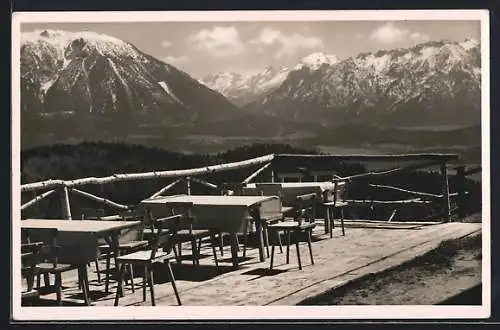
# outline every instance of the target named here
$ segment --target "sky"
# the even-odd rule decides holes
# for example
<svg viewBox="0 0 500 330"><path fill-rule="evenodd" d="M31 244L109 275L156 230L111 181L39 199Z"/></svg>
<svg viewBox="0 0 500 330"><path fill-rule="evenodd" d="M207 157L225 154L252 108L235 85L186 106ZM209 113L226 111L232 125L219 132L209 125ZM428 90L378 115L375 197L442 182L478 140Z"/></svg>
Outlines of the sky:
<svg viewBox="0 0 500 330"><path fill-rule="evenodd" d="M142 51L175 66L196 78L220 72L255 72L270 66L278 67L295 64L304 56L316 52L336 55L341 60L362 52L374 52L388 49L409 47L426 41L444 39L461 42L468 38L480 39L480 20L432 20L378 21L310 21L216 22L148 22L76 23L21 23L21 32L48 29L71 31L83 31L87 30L106 34L129 42Z"/></svg>

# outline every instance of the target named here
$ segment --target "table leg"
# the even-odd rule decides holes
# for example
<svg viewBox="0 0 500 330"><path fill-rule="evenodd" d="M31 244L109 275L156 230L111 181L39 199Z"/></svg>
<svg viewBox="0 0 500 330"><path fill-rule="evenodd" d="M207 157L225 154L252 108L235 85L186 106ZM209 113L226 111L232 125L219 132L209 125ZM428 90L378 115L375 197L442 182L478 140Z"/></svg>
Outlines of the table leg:
<svg viewBox="0 0 500 330"><path fill-rule="evenodd" d="M231 245L232 263L234 268L237 268L238 266L238 253L237 240L236 233L231 233L230 235Z"/></svg>
<svg viewBox="0 0 500 330"><path fill-rule="evenodd" d="M110 249L112 252L115 262L115 277L118 281L122 281L123 279L120 275L120 270L118 266L117 259L118 258L120 254L119 245L119 232L113 232L109 234L108 244L110 245ZM118 288L120 296L121 297L123 297L123 283L119 283Z"/></svg>
<svg viewBox="0 0 500 330"><path fill-rule="evenodd" d="M89 297L88 275L87 270L87 265L86 263L82 263L79 267L78 271L81 282L82 291L84 300L85 301L85 305L89 306L91 305L91 301Z"/></svg>
<svg viewBox="0 0 500 330"><path fill-rule="evenodd" d="M325 206L325 234L328 234L330 232L331 220L330 214L330 210L329 206Z"/></svg>
<svg viewBox="0 0 500 330"><path fill-rule="evenodd" d="M259 259L261 263L265 260L264 247L264 243L263 245L264 240L263 235L263 230L260 216L260 212L257 210L253 212L253 215L255 224L257 241L259 250Z"/></svg>

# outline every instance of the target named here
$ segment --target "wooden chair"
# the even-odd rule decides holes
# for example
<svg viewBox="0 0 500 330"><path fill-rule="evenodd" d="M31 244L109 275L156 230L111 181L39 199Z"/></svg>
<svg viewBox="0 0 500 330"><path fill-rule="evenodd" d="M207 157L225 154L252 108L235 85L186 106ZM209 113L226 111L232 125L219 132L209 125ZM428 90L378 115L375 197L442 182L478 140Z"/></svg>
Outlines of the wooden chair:
<svg viewBox="0 0 500 330"><path fill-rule="evenodd" d="M148 241L143 239L143 231L145 224L143 223L136 235L136 239L130 240L124 242L120 241L118 247L120 254L128 254L141 249L147 246ZM108 244L100 244L99 246L100 254L105 258L106 264L105 292L109 293L109 278L111 270L111 259L115 260L115 268L116 266L116 259L113 252ZM124 212L118 214L119 218L114 220L129 221L144 220L144 211L140 208L136 207ZM100 209L84 209L86 213L82 213L82 219L93 220L102 220L104 218L104 210ZM134 275L132 266L129 266L127 270L132 292L135 292ZM95 261L98 282L101 282L99 266L97 258Z"/></svg>
<svg viewBox="0 0 500 330"><path fill-rule="evenodd" d="M29 243L21 244L21 274L22 278L26 279L26 290L21 291L21 297L22 305L28 305L35 299L39 298L39 291L34 288L34 283L35 275L38 269L37 265L39 256L38 256L40 247L44 244L41 242L34 243Z"/></svg>
<svg viewBox="0 0 500 330"><path fill-rule="evenodd" d="M339 181L335 181L334 186L333 201L323 203L325 210L325 227L329 229L330 238L334 237L333 236L333 230L335 227L334 220L338 213L341 223L342 236L345 236L344 221L344 208L348 206L348 203L344 200L346 199L348 183L347 181L343 181L343 184L340 184Z"/></svg>
<svg viewBox="0 0 500 330"><path fill-rule="evenodd" d="M277 238L277 241L281 243L280 238L282 231L287 238L286 253L286 261L287 265L289 262L291 238L292 232L294 235L299 269L302 270L302 266L299 248L299 239L304 235L309 249L311 264L314 264L311 241L312 231L316 225L314 221L314 211L313 206L316 198L316 194L308 194L304 195L298 196L295 207L295 216L291 219L286 217L284 221L268 225L267 230ZM275 244L273 241L271 251L270 270L273 267Z"/></svg>
<svg viewBox="0 0 500 330"><path fill-rule="evenodd" d="M35 275L48 274L53 274L55 277L55 288L57 300L57 305L62 306L62 293L61 289L62 283L62 273L68 271L79 268L79 265L75 264L58 262L61 253L61 249L58 245L57 240L58 233L57 229L22 229L30 242L43 242L43 244L38 246L36 254L37 259L36 262ZM88 301L88 279L87 274L80 274L79 278L82 283L82 289L86 301Z"/></svg>
<svg viewBox="0 0 500 330"><path fill-rule="evenodd" d="M203 239L209 237L216 266L218 270L218 263L216 249L217 242L216 241L214 232L206 229L194 229L195 222L195 218L192 211L192 206L187 206L183 203L180 205L173 205L171 204L173 215L178 214L183 216L183 220L179 228L177 228L173 234L174 252L178 263L182 263L182 243L190 242L193 260L192 261L193 265L200 265L199 260L202 242ZM177 245L177 252L175 249L175 245Z"/></svg>
<svg viewBox="0 0 500 330"><path fill-rule="evenodd" d="M272 215L261 215L262 228L263 234L264 245L266 249L266 254L268 258L270 256L269 247L269 234L267 229L268 225L276 223L284 220L284 214L290 211L290 207L282 207L282 211L286 211L281 213ZM281 198L283 194L280 183L263 183L265 184L256 183L255 193L252 193L252 195L263 196L277 196ZM245 230L244 235L243 256L246 256L246 250L248 239L248 235L251 229L254 224L253 218L251 217L247 219L247 227ZM278 239L280 250L283 253L280 235L278 235ZM244 189L241 194L248 194Z"/></svg>
<svg viewBox="0 0 500 330"><path fill-rule="evenodd" d="M172 230L165 229L177 226L183 215L176 215L163 218L155 219L150 219L150 223L153 234L148 241L147 250L142 250L117 257L116 261L120 269L118 281L118 287L115 298L114 305L118 307L119 299L121 294L123 279L125 271L125 267L128 265L142 266L144 270L143 279L143 301L146 301L146 280L149 286L152 306L155 306L154 284L153 275L153 266L166 263L168 270L168 274L179 306L181 302L177 289L172 269L170 264L171 252L173 244L172 241Z"/></svg>

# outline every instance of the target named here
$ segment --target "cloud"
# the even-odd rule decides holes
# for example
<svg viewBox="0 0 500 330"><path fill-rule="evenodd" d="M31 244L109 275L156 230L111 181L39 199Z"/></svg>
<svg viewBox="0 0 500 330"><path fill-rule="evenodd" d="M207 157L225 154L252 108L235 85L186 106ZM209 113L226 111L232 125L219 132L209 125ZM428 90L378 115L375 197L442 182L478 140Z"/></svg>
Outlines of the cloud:
<svg viewBox="0 0 500 330"><path fill-rule="evenodd" d="M174 64L186 62L188 61L188 58L184 55L179 57L172 56L168 56L164 58L163 57L164 62L169 63L174 63Z"/></svg>
<svg viewBox="0 0 500 330"><path fill-rule="evenodd" d="M430 37L428 35L422 34L418 32L414 32L410 34L410 38L415 41L419 42L424 41L429 41L430 39Z"/></svg>
<svg viewBox="0 0 500 330"><path fill-rule="evenodd" d="M243 53L244 46L240 39L239 32L234 26L217 26L211 29L203 29L194 34L192 34L188 37L187 42L189 46L201 51L205 51L212 55L212 56L221 58Z"/></svg>
<svg viewBox="0 0 500 330"><path fill-rule="evenodd" d="M269 28L263 28L257 37L249 41L249 43L257 46L257 50L261 52L264 46L278 46L278 50L274 55L275 58L281 58L287 55L291 55L300 50L309 49L319 49L324 47L322 39L316 37L306 36L298 33L286 34L278 30Z"/></svg>
<svg viewBox="0 0 500 330"><path fill-rule="evenodd" d="M168 48L172 46L172 43L166 40L161 42L161 46L164 48Z"/></svg>
<svg viewBox="0 0 500 330"><path fill-rule="evenodd" d="M379 27L373 31L370 35L371 39L384 44L392 44L406 40L410 39L417 42L427 41L430 39L428 35L422 34L418 32L412 32L408 29L397 26L390 22Z"/></svg>

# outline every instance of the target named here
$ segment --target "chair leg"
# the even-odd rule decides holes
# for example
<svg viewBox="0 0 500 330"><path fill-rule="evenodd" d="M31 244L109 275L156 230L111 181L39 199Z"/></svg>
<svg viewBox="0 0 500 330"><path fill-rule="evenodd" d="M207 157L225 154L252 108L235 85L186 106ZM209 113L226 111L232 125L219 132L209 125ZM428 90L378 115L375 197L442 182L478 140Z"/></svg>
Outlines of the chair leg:
<svg viewBox="0 0 500 330"><path fill-rule="evenodd" d="M330 223L329 208L330 207L326 206L324 208L324 226L325 234L329 233L330 229Z"/></svg>
<svg viewBox="0 0 500 330"><path fill-rule="evenodd" d="M193 260L192 261L193 265L198 265L198 261L197 250L196 238L192 238L191 241L192 256Z"/></svg>
<svg viewBox="0 0 500 330"><path fill-rule="evenodd" d="M98 283L101 283L101 276L99 267L99 263L97 259L95 261L96 272L97 274L97 279Z"/></svg>
<svg viewBox="0 0 500 330"><path fill-rule="evenodd" d="M345 236L344 223L344 210L345 209L341 208L341 223L342 231L342 235Z"/></svg>
<svg viewBox="0 0 500 330"><path fill-rule="evenodd" d="M244 236L243 257L246 257L246 252L248 241L248 233L249 227L248 229L249 220L245 221L244 230Z"/></svg>
<svg viewBox="0 0 500 330"><path fill-rule="evenodd" d="M61 285L62 287L61 278L61 273L57 273L56 275L55 273L55 287L56 291L57 303L58 306L62 306L62 298Z"/></svg>
<svg viewBox="0 0 500 330"><path fill-rule="evenodd" d="M115 298L114 305L114 306L118 306L119 298L120 298L120 294L122 290L123 278L125 267L125 263L123 263L120 265L119 278L117 279L118 281L118 285Z"/></svg>
<svg viewBox="0 0 500 330"><path fill-rule="evenodd" d="M182 263L182 243L180 242L176 245L178 245L179 263Z"/></svg>
<svg viewBox="0 0 500 330"><path fill-rule="evenodd" d="M223 251L224 253L223 249L224 243L224 237L222 232L219 232L219 245L221 256L223 256Z"/></svg>
<svg viewBox="0 0 500 330"><path fill-rule="evenodd" d="M41 274L38 274L37 277L37 289L40 289L41 285Z"/></svg>
<svg viewBox="0 0 500 330"><path fill-rule="evenodd" d="M111 257L108 252L108 254L106 257L106 267L105 284L105 292L108 293L109 293L109 287L110 269L110 261Z"/></svg>
<svg viewBox="0 0 500 330"><path fill-rule="evenodd" d="M134 279L133 266L132 264L128 264L128 271L130 278L130 282L132 291L134 294L135 290Z"/></svg>
<svg viewBox="0 0 500 330"><path fill-rule="evenodd" d="M177 250L175 246L175 244L172 245L172 250L174 254L176 262L179 263L180 261Z"/></svg>
<svg viewBox="0 0 500 330"><path fill-rule="evenodd" d="M147 277L148 271L146 263L143 268L143 278L142 287L143 291L142 293L143 297L143 301L146 301L146 287Z"/></svg>
<svg viewBox="0 0 500 330"><path fill-rule="evenodd" d="M236 243L236 248L239 253L240 249L240 246L238 236L239 235L235 234L235 238L234 238L236 242L235 245Z"/></svg>
<svg viewBox="0 0 500 330"><path fill-rule="evenodd" d="M280 253L283 253L283 248L281 238L281 232L279 231L277 231L277 238L280 250Z"/></svg>
<svg viewBox="0 0 500 330"><path fill-rule="evenodd" d="M291 239L291 232L289 231L285 231L285 232L287 236L287 241L286 258L286 263L289 264L290 247Z"/></svg>
<svg viewBox="0 0 500 330"><path fill-rule="evenodd" d="M313 254L312 251L311 236L311 232L309 229L307 232L307 241L309 249L310 256L311 262L311 264L315 265L314 264Z"/></svg>
<svg viewBox="0 0 500 330"><path fill-rule="evenodd" d="M270 269L272 269L273 265L274 254L275 248L275 244L272 244L271 251L271 255L270 259L271 257L270 264ZM277 230L277 234L279 235L279 233Z"/></svg>
<svg viewBox="0 0 500 330"><path fill-rule="evenodd" d="M201 254L201 247L202 243L202 239L201 236L198 240L197 249L197 253L198 259Z"/></svg>
<svg viewBox="0 0 500 330"><path fill-rule="evenodd" d="M91 304L89 294L89 287L88 274L86 266L83 266L82 269L82 290L84 298L85 303L88 307Z"/></svg>
<svg viewBox="0 0 500 330"><path fill-rule="evenodd" d="M83 284L83 274L82 276L81 268L78 268L78 290L82 290Z"/></svg>
<svg viewBox="0 0 500 330"><path fill-rule="evenodd" d="M210 235L212 251L214 258L215 264L217 269L217 273L219 270L218 261L217 257L216 248L216 242L215 235L212 233L210 233Z"/></svg>
<svg viewBox="0 0 500 330"><path fill-rule="evenodd" d="M269 242L267 226L263 226L263 238L266 249L266 254L269 259L270 254L269 253Z"/></svg>
<svg viewBox="0 0 500 330"><path fill-rule="evenodd" d="M301 260L300 256L299 245L299 240L297 239L295 243L296 247L298 263L299 267L299 270L302 270Z"/></svg>
<svg viewBox="0 0 500 330"><path fill-rule="evenodd" d="M152 306L155 306L155 302L154 285L153 272L150 268L148 274L148 281L150 289L151 300Z"/></svg>
<svg viewBox="0 0 500 330"><path fill-rule="evenodd" d="M45 287L49 287L50 285L50 278L48 273L44 273L44 283Z"/></svg>
<svg viewBox="0 0 500 330"><path fill-rule="evenodd" d="M169 278L171 282L177 301L178 305L182 305L178 291L176 285L175 280L171 266L169 260L167 260L167 265ZM215 245L214 247L214 252L215 250Z"/></svg>

